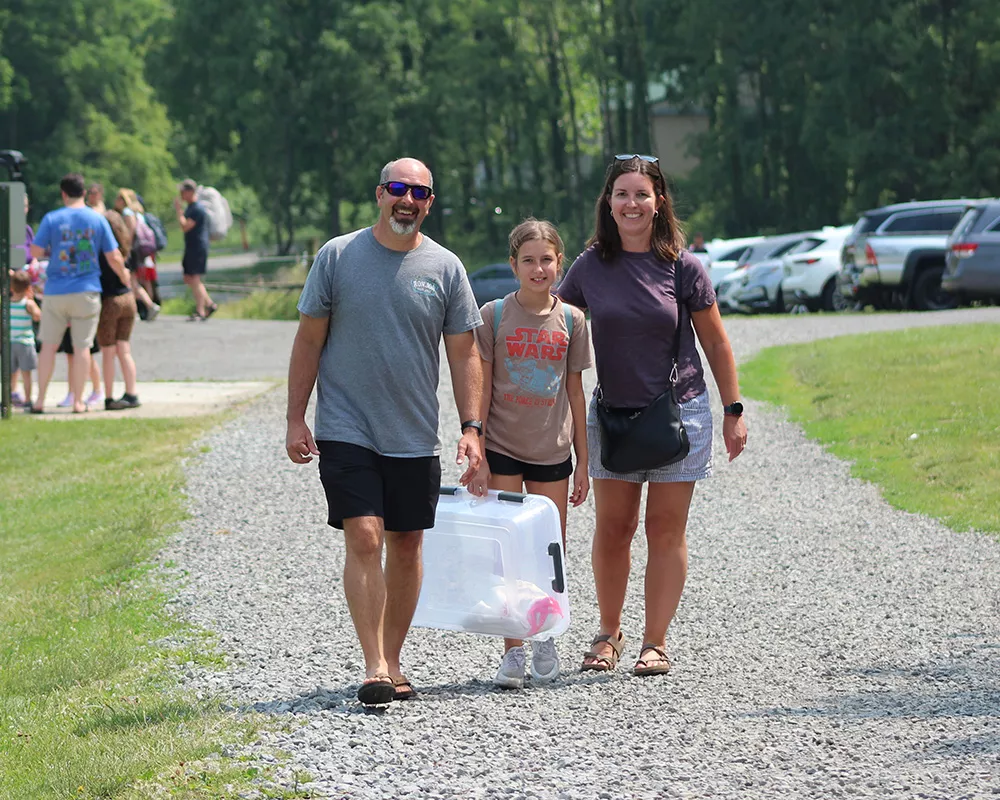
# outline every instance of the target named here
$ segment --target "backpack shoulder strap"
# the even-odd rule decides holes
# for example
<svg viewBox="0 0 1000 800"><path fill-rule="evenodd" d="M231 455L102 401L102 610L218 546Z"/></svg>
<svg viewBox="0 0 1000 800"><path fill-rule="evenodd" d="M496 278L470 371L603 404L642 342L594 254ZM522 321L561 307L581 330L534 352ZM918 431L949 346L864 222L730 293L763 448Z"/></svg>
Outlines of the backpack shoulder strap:
<svg viewBox="0 0 1000 800"><path fill-rule="evenodd" d="M503 299L502 298L495 300L494 311L494 317L493 328L494 338L496 338L499 328L502 315L502 311Z"/></svg>
<svg viewBox="0 0 1000 800"><path fill-rule="evenodd" d="M571 338L573 330L573 322L572 309L568 304L563 303L568 338Z"/></svg>

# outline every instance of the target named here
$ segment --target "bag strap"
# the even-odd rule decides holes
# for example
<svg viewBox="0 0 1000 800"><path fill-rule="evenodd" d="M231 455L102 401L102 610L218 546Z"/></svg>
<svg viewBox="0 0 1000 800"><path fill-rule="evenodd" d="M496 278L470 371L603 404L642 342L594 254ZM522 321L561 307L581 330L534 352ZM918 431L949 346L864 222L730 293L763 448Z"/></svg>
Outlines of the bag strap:
<svg viewBox="0 0 1000 800"><path fill-rule="evenodd" d="M677 324L673 346L673 365L670 378L671 385L675 384L678 376L679 368L679 345L681 333L681 284L679 275L681 267L681 259L679 258L674 261L674 286L677 320Z"/></svg>
<svg viewBox="0 0 1000 800"><path fill-rule="evenodd" d="M503 298L495 300L494 311L494 317L493 330L494 338L496 338L499 328L502 315L502 310Z"/></svg>
<svg viewBox="0 0 1000 800"><path fill-rule="evenodd" d="M571 338L573 330L573 322L572 311L570 307L564 303L563 304L568 337Z"/></svg>

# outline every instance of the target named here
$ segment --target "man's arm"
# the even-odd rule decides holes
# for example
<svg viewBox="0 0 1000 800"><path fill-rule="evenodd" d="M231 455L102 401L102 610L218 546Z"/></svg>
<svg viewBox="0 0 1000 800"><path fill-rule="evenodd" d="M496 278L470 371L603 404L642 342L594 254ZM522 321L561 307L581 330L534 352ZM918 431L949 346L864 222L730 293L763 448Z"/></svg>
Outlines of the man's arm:
<svg viewBox="0 0 1000 800"><path fill-rule="evenodd" d="M182 210L181 205L179 200L175 198L174 205L178 222L184 234L194 228L196 224L195 220L191 219L186 216L186 212Z"/></svg>
<svg viewBox="0 0 1000 800"><path fill-rule="evenodd" d="M44 248L34 244L31 244L31 253L34 258L40 260L44 259L46 252Z"/></svg>
<svg viewBox="0 0 1000 800"><path fill-rule="evenodd" d="M452 379L453 389L461 421L477 418L481 411L482 385L483 378L481 361L472 330L463 333L444 336L445 347ZM468 466L460 481L462 485L468 485L478 470L482 456L481 444L478 432L470 429L463 433L458 445L456 464L461 465L468 456Z"/></svg>
<svg viewBox="0 0 1000 800"><path fill-rule="evenodd" d="M125 287L131 287L131 278L129 273L125 266L123 257L119 249L116 248L104 253L110 267Z"/></svg>
<svg viewBox="0 0 1000 800"><path fill-rule="evenodd" d="M329 317L312 317L300 313L299 327L294 340L290 362L288 384L286 451L292 461L299 464L309 463L319 452L305 419L306 408L318 374L320 357L327 338L329 327Z"/></svg>

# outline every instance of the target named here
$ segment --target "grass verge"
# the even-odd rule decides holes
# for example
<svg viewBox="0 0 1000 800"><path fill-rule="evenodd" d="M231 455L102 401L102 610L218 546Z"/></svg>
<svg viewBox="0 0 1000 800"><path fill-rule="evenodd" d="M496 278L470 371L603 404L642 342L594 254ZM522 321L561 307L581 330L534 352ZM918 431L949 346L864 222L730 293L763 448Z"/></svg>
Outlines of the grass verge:
<svg viewBox="0 0 1000 800"><path fill-rule="evenodd" d="M845 337L765 350L740 370L741 385L746 395L788 408L791 419L802 424L807 434L823 443L834 455L852 462L852 474L879 485L885 498L896 507L933 516L956 530L977 530L1000 534L1000 506L996 501L1000 470L1000 325L960 325Z"/></svg>
<svg viewBox="0 0 1000 800"><path fill-rule="evenodd" d="M218 704L188 696L179 690L175 672L182 666L223 664L199 632L173 619L166 611L166 595L152 573L148 560L185 515L179 459L217 418L52 422L17 417L0 423L0 668L0 798L230 798L267 776L240 760L212 758L225 745L238 745L252 737L261 721L220 712ZM304 793L269 790L274 797L305 797Z"/></svg>

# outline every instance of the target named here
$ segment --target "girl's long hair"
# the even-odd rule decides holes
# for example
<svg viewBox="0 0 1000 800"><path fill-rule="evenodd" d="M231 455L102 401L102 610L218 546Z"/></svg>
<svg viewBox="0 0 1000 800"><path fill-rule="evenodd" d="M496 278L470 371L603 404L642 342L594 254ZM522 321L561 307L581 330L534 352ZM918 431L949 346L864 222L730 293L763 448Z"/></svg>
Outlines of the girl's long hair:
<svg viewBox="0 0 1000 800"><path fill-rule="evenodd" d="M141 203L139 203L137 196L134 190L127 188L120 188L117 196L123 200L126 207L137 213L144 213L144 209Z"/></svg>
<svg viewBox="0 0 1000 800"><path fill-rule="evenodd" d="M113 209L107 209L104 214L110 225L113 233L119 244L119 250L126 261L128 261L130 255L132 244L132 235L127 226L121 214Z"/></svg>
<svg viewBox="0 0 1000 800"><path fill-rule="evenodd" d="M659 201L651 235L651 248L659 258L665 261L673 261L678 258L685 245L683 229L674 212L673 200L658 164L635 157L627 160L615 160L608 166L603 190L597 200L595 210L595 232L587 243L596 247L598 254L603 261L611 261L622 251L622 243L617 224L611 214L610 200L615 181L623 174L634 172L647 176L652 181L654 193Z"/></svg>

